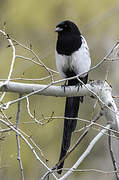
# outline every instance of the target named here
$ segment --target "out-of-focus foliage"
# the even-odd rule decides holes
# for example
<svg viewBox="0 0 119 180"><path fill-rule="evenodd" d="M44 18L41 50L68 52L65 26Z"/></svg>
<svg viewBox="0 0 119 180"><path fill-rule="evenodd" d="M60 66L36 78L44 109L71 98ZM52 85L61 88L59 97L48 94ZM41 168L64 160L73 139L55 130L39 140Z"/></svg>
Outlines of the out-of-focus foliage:
<svg viewBox="0 0 119 180"><path fill-rule="evenodd" d="M101 1L91 0L93 1L86 0L80 1L82 0L51 0L47 1L39 0L22 0L18 1L14 0L0 0L0 29L3 29L4 22L6 22L6 31L17 40L26 45L32 44L34 51L38 53L45 65L56 70L54 53L55 49L56 35L54 32L56 24L65 19L69 19L77 23L82 33L86 38L89 46L92 60L92 66L94 66L110 49L119 38L119 4L117 0L105 0ZM63 120L59 119L53 121L44 126L41 126L37 124L23 124L23 122L32 121L27 113L25 100L22 103L21 121L20 128L33 138L38 145L49 160L47 164L51 168L58 160L60 149L62 133ZM15 134L11 132L5 135L5 140L0 142L0 179L5 180L20 179L20 174L17 160L17 151ZM50 116L54 110L54 116L63 116L64 108L64 98L35 96L30 98L30 107L32 110L32 114L35 109L36 116L40 119L42 116ZM81 169L86 168L101 169L107 171L112 170L112 164L109 155L106 135L96 146L90 155L86 159L79 168ZM46 170L43 166L39 164L25 144L21 140L21 152L25 176L25 180L36 180L40 178ZM13 77L40 78L48 75L45 70L29 62L17 59L14 68ZM0 78L7 78L10 66L12 54L11 48L6 48L8 44L4 37L0 33ZM66 161L65 166L70 168L80 155L85 149L92 138L98 131L91 129L90 133L81 144L71 155ZM86 173L75 173L68 178L72 180L75 179L89 180L95 179L100 180L104 179L113 180L115 179L114 174L110 174L106 175L98 173L93 173L90 172ZM79 116L86 119L91 120L92 116L93 106L95 102L89 98L85 98L84 104L80 108ZM106 62L97 69L90 73L89 78L92 79L104 79L107 65ZM17 109L16 105L12 105L7 112L6 110L7 115L12 117L11 121L15 124L16 113ZM116 82L113 78L114 72L113 73L115 63L110 71L108 80L115 88ZM8 101L19 97L15 94L11 94L9 93L4 101ZM17 48L17 53L21 55L31 56L21 48ZM78 135L74 134L72 142L76 140ZM40 83L49 84L47 80L36 83ZM85 124L78 123L77 129ZM106 123L103 118L100 123ZM98 110L96 108L95 114Z"/></svg>

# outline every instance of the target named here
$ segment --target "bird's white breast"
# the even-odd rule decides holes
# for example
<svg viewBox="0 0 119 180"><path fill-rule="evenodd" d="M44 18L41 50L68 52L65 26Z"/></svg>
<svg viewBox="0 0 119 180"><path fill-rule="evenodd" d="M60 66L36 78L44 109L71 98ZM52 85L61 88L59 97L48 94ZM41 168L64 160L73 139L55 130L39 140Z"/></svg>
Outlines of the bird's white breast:
<svg viewBox="0 0 119 180"><path fill-rule="evenodd" d="M56 60L56 65L61 77L64 78L66 78L66 76L64 72L64 69L68 69L73 70L76 74L77 76L79 73L80 78L84 74L84 76L87 75L83 73L85 73L89 71L91 65L91 61L89 51L89 49L86 42L85 38L82 35L82 43L81 47L70 56L62 55L57 53L57 51L55 52Z"/></svg>

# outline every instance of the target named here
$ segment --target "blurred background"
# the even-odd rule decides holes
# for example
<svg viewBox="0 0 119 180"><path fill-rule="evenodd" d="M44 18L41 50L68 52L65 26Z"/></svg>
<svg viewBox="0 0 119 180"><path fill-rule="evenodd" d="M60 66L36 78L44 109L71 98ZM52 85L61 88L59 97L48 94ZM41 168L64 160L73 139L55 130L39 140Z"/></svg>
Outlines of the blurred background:
<svg viewBox="0 0 119 180"><path fill-rule="evenodd" d="M4 29L4 22L6 22L6 32L15 39L28 47L32 44L32 48L39 56L45 65L55 70L56 70L55 61L55 47L57 35L54 32L56 24L63 20L69 19L75 22L86 39L89 45L92 62L92 66L96 65L107 53L112 48L119 38L119 4L118 0L105 0L101 1L91 0L93 1L86 0L80 1L82 0L48 0L50 1L34 0L19 1L13 0L0 0L0 29ZM48 167L51 167L58 161L59 157L61 143L63 124L63 119L58 119L58 118L43 126L36 123L28 116L25 99L21 105L22 110L21 111L20 123L19 128L29 135L42 150L44 154L49 161L47 163ZM17 152L16 137L14 132L9 132L0 136L4 136L4 140L0 142L0 179L5 180L21 179L20 174L19 165L17 159ZM92 151L79 167L79 169L99 169L107 172L113 170L112 162L110 157L108 145L108 138L105 134L102 139L98 142ZM33 96L29 98L31 113L35 113L36 118L40 120L44 117L52 116L51 115L53 111L55 116L63 116L64 112L65 98L61 98L40 96ZM25 180L37 180L41 178L46 171L46 170L36 159L23 141L21 139L21 156L23 164ZM49 74L44 69L29 62L20 59L16 59L12 78L40 78L45 77ZM106 62L89 74L89 79L92 80L97 79L104 80L106 75L107 67L109 72L107 78L108 82L112 85L115 94L117 95L119 86L118 79L118 61L109 63ZM9 71L11 62L12 54L11 48L7 48L8 44L7 40L0 33L0 79L4 79L7 78ZM99 131L99 127L95 127L90 129L89 133L82 142L65 162L64 167L70 168L84 151L92 139ZM77 179L86 180L115 180L115 176L113 173L107 174L95 172L85 172L81 173L74 173L67 179L72 180L79 180ZM84 119L91 120L99 110L99 105L94 110L95 100L88 97L86 97L84 102L80 108L79 117ZM8 110L4 111L14 125L15 125L17 108L17 104L13 104ZM32 55L16 45L16 53L19 55L23 55L27 57L32 57ZM18 98L18 95L12 93L8 93L2 103ZM38 81L18 81L20 82L33 83L48 84L50 80ZM80 135L80 133L74 133L72 139L72 146ZM105 119L102 118L97 122L105 126L106 122ZM77 130L84 126L85 122L78 122ZM40 158L45 162L45 159L41 156L40 152L36 150ZM1 128L6 128L2 125L1 123ZM23 123L25 122L33 122L31 123ZM56 79L60 78L57 75ZM51 175L50 179L53 179Z"/></svg>

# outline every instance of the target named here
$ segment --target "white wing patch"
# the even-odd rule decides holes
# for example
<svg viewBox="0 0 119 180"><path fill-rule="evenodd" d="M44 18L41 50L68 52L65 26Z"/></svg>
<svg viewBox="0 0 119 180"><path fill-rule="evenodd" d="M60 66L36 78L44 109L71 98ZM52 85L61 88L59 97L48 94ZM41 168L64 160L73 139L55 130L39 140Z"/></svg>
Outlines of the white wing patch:
<svg viewBox="0 0 119 180"><path fill-rule="evenodd" d="M81 47L70 56L62 55L58 54L57 51L55 52L56 60L56 65L61 77L64 78L66 78L66 76L64 72L62 71L65 69L69 69L74 71L78 76L78 73L80 77L86 76L87 75L83 73L85 73L89 71L90 69L91 64L91 60L89 52L89 49L86 42L85 38L82 35L82 43ZM83 74L84 74L85 75L80 75Z"/></svg>

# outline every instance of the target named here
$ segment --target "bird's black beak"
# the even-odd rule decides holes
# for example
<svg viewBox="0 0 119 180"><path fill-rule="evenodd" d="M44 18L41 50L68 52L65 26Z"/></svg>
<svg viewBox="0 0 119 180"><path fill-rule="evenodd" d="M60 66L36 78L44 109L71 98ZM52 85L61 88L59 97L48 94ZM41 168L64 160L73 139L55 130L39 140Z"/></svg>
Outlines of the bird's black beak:
<svg viewBox="0 0 119 180"><path fill-rule="evenodd" d="M63 29L59 27L56 27L55 32L61 32Z"/></svg>

